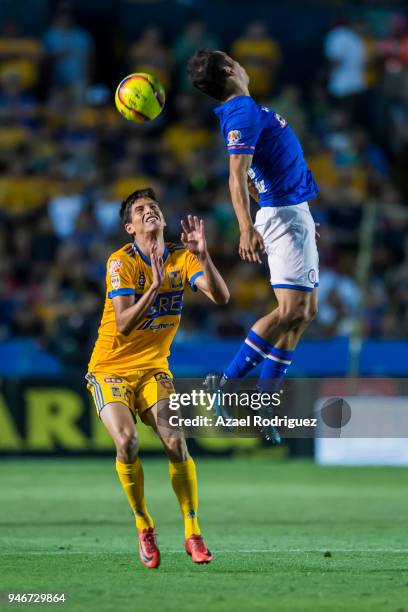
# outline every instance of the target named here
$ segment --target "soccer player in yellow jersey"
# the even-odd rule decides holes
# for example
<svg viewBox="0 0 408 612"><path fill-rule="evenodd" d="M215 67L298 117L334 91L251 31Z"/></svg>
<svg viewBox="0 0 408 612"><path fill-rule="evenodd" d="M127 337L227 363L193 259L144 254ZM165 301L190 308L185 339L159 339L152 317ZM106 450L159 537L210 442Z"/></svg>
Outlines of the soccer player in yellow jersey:
<svg viewBox="0 0 408 612"><path fill-rule="evenodd" d="M207 249L203 221L191 216L182 225L182 244L164 243L165 221L153 190L146 188L134 192L122 203L120 214L122 222L132 241L111 255L107 263L107 291L104 312L86 378L99 415L116 446L116 470L135 517L139 540L140 559L149 569L160 565L160 553L157 545L155 526L145 501L143 469L138 454L138 442L135 424L137 416L156 431L163 444L168 457L171 484L178 499L185 526L185 550L195 563L209 563L213 557L203 540L197 518L198 499L196 470L182 433L169 427L169 396L175 391L167 360L172 342L180 322L185 287L189 284L194 291L198 289L217 304L226 304L229 299L228 288L212 261Z"/></svg>

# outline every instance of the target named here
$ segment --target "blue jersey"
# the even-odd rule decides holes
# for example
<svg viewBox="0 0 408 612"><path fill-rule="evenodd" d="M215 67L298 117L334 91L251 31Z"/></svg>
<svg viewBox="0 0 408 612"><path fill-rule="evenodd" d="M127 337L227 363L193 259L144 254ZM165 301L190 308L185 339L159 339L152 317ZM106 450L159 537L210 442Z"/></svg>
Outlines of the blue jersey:
<svg viewBox="0 0 408 612"><path fill-rule="evenodd" d="M289 206L301 203L315 197L320 192L307 166L299 140L285 120L272 110L257 104L251 97L240 95L214 109L219 119L222 134L227 145L229 154L253 154L253 161L248 174L255 184L259 194L259 206L264 207Z"/></svg>

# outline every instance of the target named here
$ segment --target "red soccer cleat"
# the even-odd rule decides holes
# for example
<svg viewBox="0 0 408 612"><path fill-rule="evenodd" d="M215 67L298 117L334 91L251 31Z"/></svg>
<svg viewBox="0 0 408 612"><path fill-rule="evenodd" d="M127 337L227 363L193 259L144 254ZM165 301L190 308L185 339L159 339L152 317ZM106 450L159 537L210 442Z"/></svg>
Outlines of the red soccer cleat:
<svg viewBox="0 0 408 612"><path fill-rule="evenodd" d="M194 563L201 564L206 564L212 561L213 555L207 547L201 535L194 535L194 534L185 540L185 549L187 553L191 558Z"/></svg>
<svg viewBox="0 0 408 612"><path fill-rule="evenodd" d="M139 541L139 553L141 562L148 568L158 568L160 564L160 551L157 545L156 536L156 532L152 527L147 529L141 530L138 531Z"/></svg>

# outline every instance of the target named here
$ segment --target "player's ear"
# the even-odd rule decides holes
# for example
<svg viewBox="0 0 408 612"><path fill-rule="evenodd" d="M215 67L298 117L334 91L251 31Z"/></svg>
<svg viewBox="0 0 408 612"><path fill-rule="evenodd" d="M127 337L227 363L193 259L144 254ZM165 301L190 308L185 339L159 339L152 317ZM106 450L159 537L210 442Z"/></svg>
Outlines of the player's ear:
<svg viewBox="0 0 408 612"><path fill-rule="evenodd" d="M124 227L126 232L132 237L135 232L132 223L126 223Z"/></svg>

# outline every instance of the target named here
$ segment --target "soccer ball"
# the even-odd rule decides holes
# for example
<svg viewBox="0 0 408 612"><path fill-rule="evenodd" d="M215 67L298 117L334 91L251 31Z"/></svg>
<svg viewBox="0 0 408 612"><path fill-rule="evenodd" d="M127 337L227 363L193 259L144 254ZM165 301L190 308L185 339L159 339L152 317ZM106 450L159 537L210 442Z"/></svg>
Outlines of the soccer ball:
<svg viewBox="0 0 408 612"><path fill-rule="evenodd" d="M165 92L160 82L151 75L146 73L134 73L124 78L118 85L115 96L115 103L118 110L125 119L140 123L149 121L154 119L162 112L165 102Z"/></svg>

